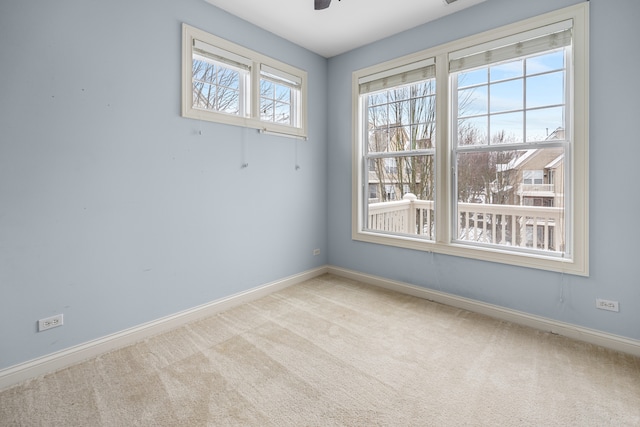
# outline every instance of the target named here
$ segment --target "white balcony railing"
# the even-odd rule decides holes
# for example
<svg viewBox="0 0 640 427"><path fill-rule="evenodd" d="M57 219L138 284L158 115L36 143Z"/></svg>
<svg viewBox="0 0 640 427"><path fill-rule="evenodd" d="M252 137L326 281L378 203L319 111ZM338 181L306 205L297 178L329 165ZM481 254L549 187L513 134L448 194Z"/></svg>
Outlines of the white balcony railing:
<svg viewBox="0 0 640 427"><path fill-rule="evenodd" d="M555 193L555 184L520 184L519 189L519 194L524 193L539 193L537 192L546 193Z"/></svg>
<svg viewBox="0 0 640 427"><path fill-rule="evenodd" d="M564 230L564 212L563 208L469 203L458 203L458 240L490 244L535 248L550 251L564 250L563 238ZM419 235L430 240L435 238L434 205L433 201L418 200L415 195L407 193L402 200L368 204L368 229L402 234Z"/></svg>

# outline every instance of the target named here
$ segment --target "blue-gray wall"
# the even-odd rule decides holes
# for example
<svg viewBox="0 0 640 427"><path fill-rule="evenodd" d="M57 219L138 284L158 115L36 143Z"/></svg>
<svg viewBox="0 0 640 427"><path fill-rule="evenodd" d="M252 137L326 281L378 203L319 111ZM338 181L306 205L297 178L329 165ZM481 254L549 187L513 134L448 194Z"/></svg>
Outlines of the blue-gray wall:
<svg viewBox="0 0 640 427"><path fill-rule="evenodd" d="M0 369L20 363L327 263L443 291L635 339L640 339L640 281L638 277L635 215L640 209L635 183L640 182L637 122L640 114L635 78L640 62L636 44L640 37L640 3L635 0L591 0L590 278L585 278L351 241L351 73L357 69L578 2L574 0L492 0L456 14L337 57L328 61L213 7L202 0L30 1L8 0L0 3ZM309 72L309 142L262 135L235 127L180 118L180 26L183 21ZM36 334L37 319L63 312L65 326ZM620 314L595 309L595 297L620 300ZM323 250L320 256L312 257L314 247Z"/></svg>
<svg viewBox="0 0 640 427"><path fill-rule="evenodd" d="M636 213L640 211L640 199L636 188L640 178L640 149L638 126L640 115L639 91L636 84L640 61L637 44L640 39L640 3L636 0L591 0L590 53L590 277L586 278L454 257L351 241L351 122L347 119L351 113L351 73L358 69L456 39L577 3L577 0L488 0L483 3L453 15L329 60L329 136L328 140L329 192L329 263L335 265L454 294L549 318L635 339L640 339L640 286ZM595 308L596 297L620 301L620 313L606 312Z"/></svg>
<svg viewBox="0 0 640 427"><path fill-rule="evenodd" d="M327 60L236 18L200 0L130 1L64 0L0 1L0 369L326 264L327 245L326 118ZM182 21L309 72L309 142L261 134L254 130L180 118L181 28ZM36 334L36 320L63 312L65 326ZM321 256L312 256L314 248L321 248Z"/></svg>

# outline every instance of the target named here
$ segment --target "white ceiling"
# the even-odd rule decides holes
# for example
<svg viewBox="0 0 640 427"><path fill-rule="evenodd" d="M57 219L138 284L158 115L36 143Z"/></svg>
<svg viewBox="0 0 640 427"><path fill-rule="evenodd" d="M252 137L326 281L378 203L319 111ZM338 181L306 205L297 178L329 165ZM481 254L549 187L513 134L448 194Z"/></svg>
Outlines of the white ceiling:
<svg viewBox="0 0 640 427"><path fill-rule="evenodd" d="M398 33L482 2L486 0L458 0L448 6L443 0L332 0L330 8L322 10L314 11L314 0L204 0L251 23L325 57L331 57Z"/></svg>

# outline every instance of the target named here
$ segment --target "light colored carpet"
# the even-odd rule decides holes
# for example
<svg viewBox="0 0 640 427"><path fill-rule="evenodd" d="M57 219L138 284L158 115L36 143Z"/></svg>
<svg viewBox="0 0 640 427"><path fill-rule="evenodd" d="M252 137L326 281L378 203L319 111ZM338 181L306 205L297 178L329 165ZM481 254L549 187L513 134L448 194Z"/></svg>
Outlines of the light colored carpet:
<svg viewBox="0 0 640 427"><path fill-rule="evenodd" d="M0 426L466 426L640 426L640 359L569 339L329 275L324 275L239 307L46 376L25 382L0 393Z"/></svg>

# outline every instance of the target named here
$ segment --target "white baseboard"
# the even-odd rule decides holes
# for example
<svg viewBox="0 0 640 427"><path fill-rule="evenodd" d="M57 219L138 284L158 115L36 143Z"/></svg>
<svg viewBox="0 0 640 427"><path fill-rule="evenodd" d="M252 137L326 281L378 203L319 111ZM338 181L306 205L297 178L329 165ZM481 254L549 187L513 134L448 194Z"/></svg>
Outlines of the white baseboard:
<svg viewBox="0 0 640 427"><path fill-rule="evenodd" d="M196 307L94 340L47 355L33 360L0 370L0 390L19 383L28 379L56 371L80 362L143 340L154 335L174 329L183 325L257 299L277 291L313 278L328 272L328 267L324 266L279 280Z"/></svg>
<svg viewBox="0 0 640 427"><path fill-rule="evenodd" d="M499 319L545 331L550 332L570 338L640 357L640 341L570 324L501 307L405 283L362 273L337 267L329 266L328 273L406 294L493 317Z"/></svg>
<svg viewBox="0 0 640 427"><path fill-rule="evenodd" d="M499 319L546 331L640 357L640 341L626 338L501 307L405 283L332 266L324 266L279 280L169 316L26 362L5 369L0 371L0 390L41 375L56 371L91 358L126 346L197 320L257 299L277 291L313 278L325 273L329 273L387 289L486 315Z"/></svg>

